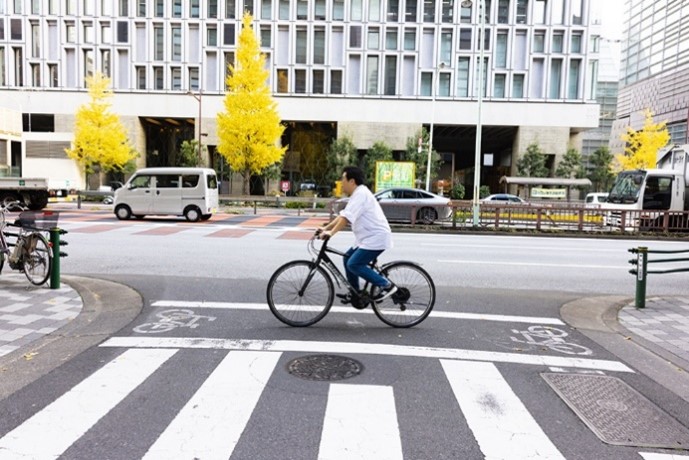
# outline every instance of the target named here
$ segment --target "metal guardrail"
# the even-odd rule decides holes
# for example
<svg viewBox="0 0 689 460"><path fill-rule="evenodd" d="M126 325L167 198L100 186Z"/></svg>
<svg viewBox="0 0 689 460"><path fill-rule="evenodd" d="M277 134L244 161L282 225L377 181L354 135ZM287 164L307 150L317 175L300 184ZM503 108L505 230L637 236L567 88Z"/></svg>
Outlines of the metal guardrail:
<svg viewBox="0 0 689 460"><path fill-rule="evenodd" d="M637 266L628 272L636 276L635 308L645 308L646 289L647 277L648 274L663 274L683 272L689 272L689 267L682 267L663 270L648 270L648 263L666 263L689 262L689 258L668 258L664 259L648 260L648 254L676 254L689 253L689 250L650 250L646 247L630 248L628 252L638 255L635 259L630 259L629 263Z"/></svg>
<svg viewBox="0 0 689 460"><path fill-rule="evenodd" d="M228 196L224 195L219 197L220 204L230 205L238 203L250 203L253 207L254 214L257 214L258 203L268 206L279 208L295 207L297 211L297 215L301 215L301 210L311 209L315 209L322 205L326 210L333 201L333 198L305 197L266 196L245 195L239 196Z"/></svg>
<svg viewBox="0 0 689 460"><path fill-rule="evenodd" d="M87 190L80 190L76 192L77 198L77 209L81 209L82 201L82 197L114 197L114 191L109 191Z"/></svg>

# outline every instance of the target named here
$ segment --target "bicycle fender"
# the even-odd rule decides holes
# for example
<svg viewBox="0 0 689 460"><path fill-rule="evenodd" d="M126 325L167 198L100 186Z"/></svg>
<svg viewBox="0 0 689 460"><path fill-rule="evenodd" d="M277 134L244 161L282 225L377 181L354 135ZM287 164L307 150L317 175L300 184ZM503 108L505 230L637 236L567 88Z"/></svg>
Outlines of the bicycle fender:
<svg viewBox="0 0 689 460"><path fill-rule="evenodd" d="M385 264L380 267L381 271L392 265L400 263L403 263L412 265L424 270L425 272L425 269L423 269L422 265L416 262L405 260L394 260L396 261L392 261Z"/></svg>

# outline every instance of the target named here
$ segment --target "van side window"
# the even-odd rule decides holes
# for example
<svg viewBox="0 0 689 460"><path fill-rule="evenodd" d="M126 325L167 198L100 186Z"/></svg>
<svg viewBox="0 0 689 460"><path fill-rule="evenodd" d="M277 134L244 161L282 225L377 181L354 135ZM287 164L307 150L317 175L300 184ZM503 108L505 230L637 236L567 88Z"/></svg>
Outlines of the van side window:
<svg viewBox="0 0 689 460"><path fill-rule="evenodd" d="M182 180L183 188L196 188L198 184L199 180L199 175L182 175Z"/></svg>
<svg viewBox="0 0 689 460"><path fill-rule="evenodd" d="M163 174L157 174L156 177L156 188L179 188L179 175Z"/></svg>
<svg viewBox="0 0 689 460"><path fill-rule="evenodd" d="M210 189L217 189L218 186L217 181L217 176L212 174L207 176L207 188Z"/></svg>
<svg viewBox="0 0 689 460"><path fill-rule="evenodd" d="M141 188L150 188L150 184L151 176L149 175L139 175L132 179L129 186L130 189Z"/></svg>

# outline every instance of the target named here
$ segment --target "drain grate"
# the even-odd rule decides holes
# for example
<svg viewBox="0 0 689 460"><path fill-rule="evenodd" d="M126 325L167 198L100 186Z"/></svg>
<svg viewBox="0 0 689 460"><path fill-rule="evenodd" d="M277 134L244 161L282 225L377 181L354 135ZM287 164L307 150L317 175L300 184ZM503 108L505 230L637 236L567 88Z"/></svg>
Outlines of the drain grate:
<svg viewBox="0 0 689 460"><path fill-rule="evenodd" d="M637 391L618 378L606 376L544 373L542 377L565 402L602 441L609 444L627 446L684 449L689 449L689 430Z"/></svg>
<svg viewBox="0 0 689 460"><path fill-rule="evenodd" d="M341 380L353 377L360 374L363 370L363 365L359 362L353 359L341 356L320 354L321 355L309 355L291 360L287 365L287 369L290 374L303 379L315 381L330 381Z"/></svg>

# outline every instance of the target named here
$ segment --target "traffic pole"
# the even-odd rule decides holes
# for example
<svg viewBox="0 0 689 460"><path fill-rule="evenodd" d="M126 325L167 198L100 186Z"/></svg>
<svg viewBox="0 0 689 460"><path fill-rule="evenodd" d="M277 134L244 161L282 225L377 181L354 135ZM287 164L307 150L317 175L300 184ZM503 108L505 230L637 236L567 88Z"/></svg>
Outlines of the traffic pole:
<svg viewBox="0 0 689 460"><path fill-rule="evenodd" d="M646 289L647 267L648 247L639 247L637 254L637 274L636 285L635 308L640 309L645 308Z"/></svg>

